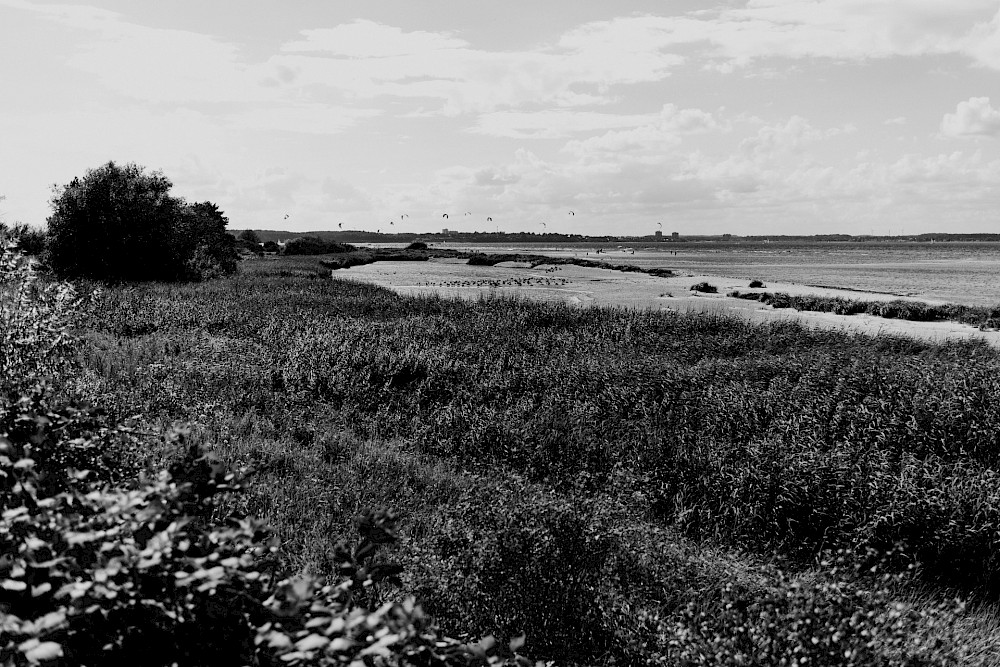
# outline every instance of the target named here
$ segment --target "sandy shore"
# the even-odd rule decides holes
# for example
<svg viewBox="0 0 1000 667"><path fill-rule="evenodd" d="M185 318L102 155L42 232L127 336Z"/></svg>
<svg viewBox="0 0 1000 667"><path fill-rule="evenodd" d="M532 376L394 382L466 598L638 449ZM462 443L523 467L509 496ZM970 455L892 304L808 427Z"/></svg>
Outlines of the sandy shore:
<svg viewBox="0 0 1000 667"><path fill-rule="evenodd" d="M729 292L778 292L849 298L871 301L901 299L897 295L815 287L790 283L768 283L765 288L751 290L745 280L705 275L683 275L669 278L569 265L543 265L532 268L524 262L506 262L493 267L469 266L462 260L434 260L427 262L382 262L333 272L334 277L360 280L385 286L403 294L437 294L477 299L482 294L509 294L548 301L560 301L581 307L602 306L664 310L726 312L756 321L795 320L812 327L845 330L872 335L902 335L933 341L980 339L1000 348L1000 332L985 332L971 326L950 322L913 322L866 315L845 315L778 309L755 302L724 296ZM693 293L690 286L705 281L718 289L716 294ZM913 298L909 300L936 303L931 300Z"/></svg>

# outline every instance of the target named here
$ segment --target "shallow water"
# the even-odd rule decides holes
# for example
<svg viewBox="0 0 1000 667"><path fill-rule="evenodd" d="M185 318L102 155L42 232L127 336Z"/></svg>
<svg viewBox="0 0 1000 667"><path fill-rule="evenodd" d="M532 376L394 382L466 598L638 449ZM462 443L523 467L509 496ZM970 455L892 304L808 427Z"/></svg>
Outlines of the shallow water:
<svg viewBox="0 0 1000 667"><path fill-rule="evenodd" d="M515 251L563 257L573 256L619 264L633 264L647 268L667 268L684 273L714 275L750 280L755 279L904 295L932 301L984 306L1000 304L1000 243L835 242L809 243L713 242L664 243L554 245L538 244L435 244L439 247L483 250L488 252Z"/></svg>

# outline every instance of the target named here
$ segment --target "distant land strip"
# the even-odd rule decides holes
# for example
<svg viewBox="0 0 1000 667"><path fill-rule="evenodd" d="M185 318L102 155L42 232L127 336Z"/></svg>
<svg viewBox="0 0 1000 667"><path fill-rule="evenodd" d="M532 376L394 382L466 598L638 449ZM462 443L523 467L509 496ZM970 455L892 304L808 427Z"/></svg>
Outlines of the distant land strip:
<svg viewBox="0 0 1000 667"><path fill-rule="evenodd" d="M664 268L646 268L625 264L615 264L572 257L559 258L533 254L511 253L486 253L462 251L447 249L433 249L424 247L420 248L392 249L388 248L356 249L338 253L331 258L320 260L320 265L332 270L344 269L384 261L427 261L431 259L467 259L469 264L475 266L493 266L500 263L513 261L529 263L532 268L541 265L564 265L569 264L585 267L645 274L660 277L672 277L677 275L674 271Z"/></svg>
<svg viewBox="0 0 1000 667"><path fill-rule="evenodd" d="M832 289L842 291L876 294L888 294L903 297L908 297L913 295L913 293L902 293L896 292L846 287L808 283L804 286L825 289Z"/></svg>

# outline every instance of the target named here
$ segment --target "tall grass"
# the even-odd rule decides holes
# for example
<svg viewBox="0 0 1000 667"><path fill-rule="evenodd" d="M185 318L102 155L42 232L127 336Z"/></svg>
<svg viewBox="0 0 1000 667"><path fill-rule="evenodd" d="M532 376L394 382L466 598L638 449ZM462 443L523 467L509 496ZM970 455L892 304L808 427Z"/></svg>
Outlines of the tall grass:
<svg viewBox="0 0 1000 667"><path fill-rule="evenodd" d="M336 568L335 542L349 530L350 517L368 505L399 508L405 537L393 556L405 564L401 590L418 594L447 632L514 636L526 630L533 655L580 663L686 660L709 646L723 646L744 616L698 627L726 606L766 600L781 623L806 622L810 603L831 605L837 627L854 613L845 600L857 600L892 651L875 640L863 655L904 662L905 652L893 638L918 636L920 624L953 617L929 603L903 624L879 613L899 593L863 582L839 588L839 571L807 574L829 551L892 553L882 566L886 572L915 573L927 586L992 597L1000 588L996 565L1000 552L1000 358L987 347L971 343L936 345L906 339L811 331L792 323L755 324L721 315L587 309L493 297L469 303L432 297L404 298L370 285L322 277L306 259L259 262L231 279L188 286L147 285L106 290L85 326L81 383L116 415L150 427L185 420L197 442L211 443L228 462L251 468L250 489L232 508L270 520L283 540L284 569L324 573ZM951 664L962 633L943 649L905 644L929 664ZM774 651L793 651L795 643L782 628L757 627L754 641L786 642ZM778 556L788 577L758 568L758 561Z"/></svg>

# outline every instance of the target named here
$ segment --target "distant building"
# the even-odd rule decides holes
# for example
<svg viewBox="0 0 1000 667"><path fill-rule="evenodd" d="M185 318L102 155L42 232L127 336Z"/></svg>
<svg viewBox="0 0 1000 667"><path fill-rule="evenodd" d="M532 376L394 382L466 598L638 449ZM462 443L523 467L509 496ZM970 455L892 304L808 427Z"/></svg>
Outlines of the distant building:
<svg viewBox="0 0 1000 667"><path fill-rule="evenodd" d="M442 234L448 234L450 233L449 229L445 228L443 229L442 230Z"/></svg>
<svg viewBox="0 0 1000 667"><path fill-rule="evenodd" d="M655 232L655 236L658 240L661 239L662 239L663 233L662 235L662 231L657 231Z"/></svg>
<svg viewBox="0 0 1000 667"><path fill-rule="evenodd" d="M672 232L671 236L675 240L679 238L679 233L677 232Z"/></svg>

